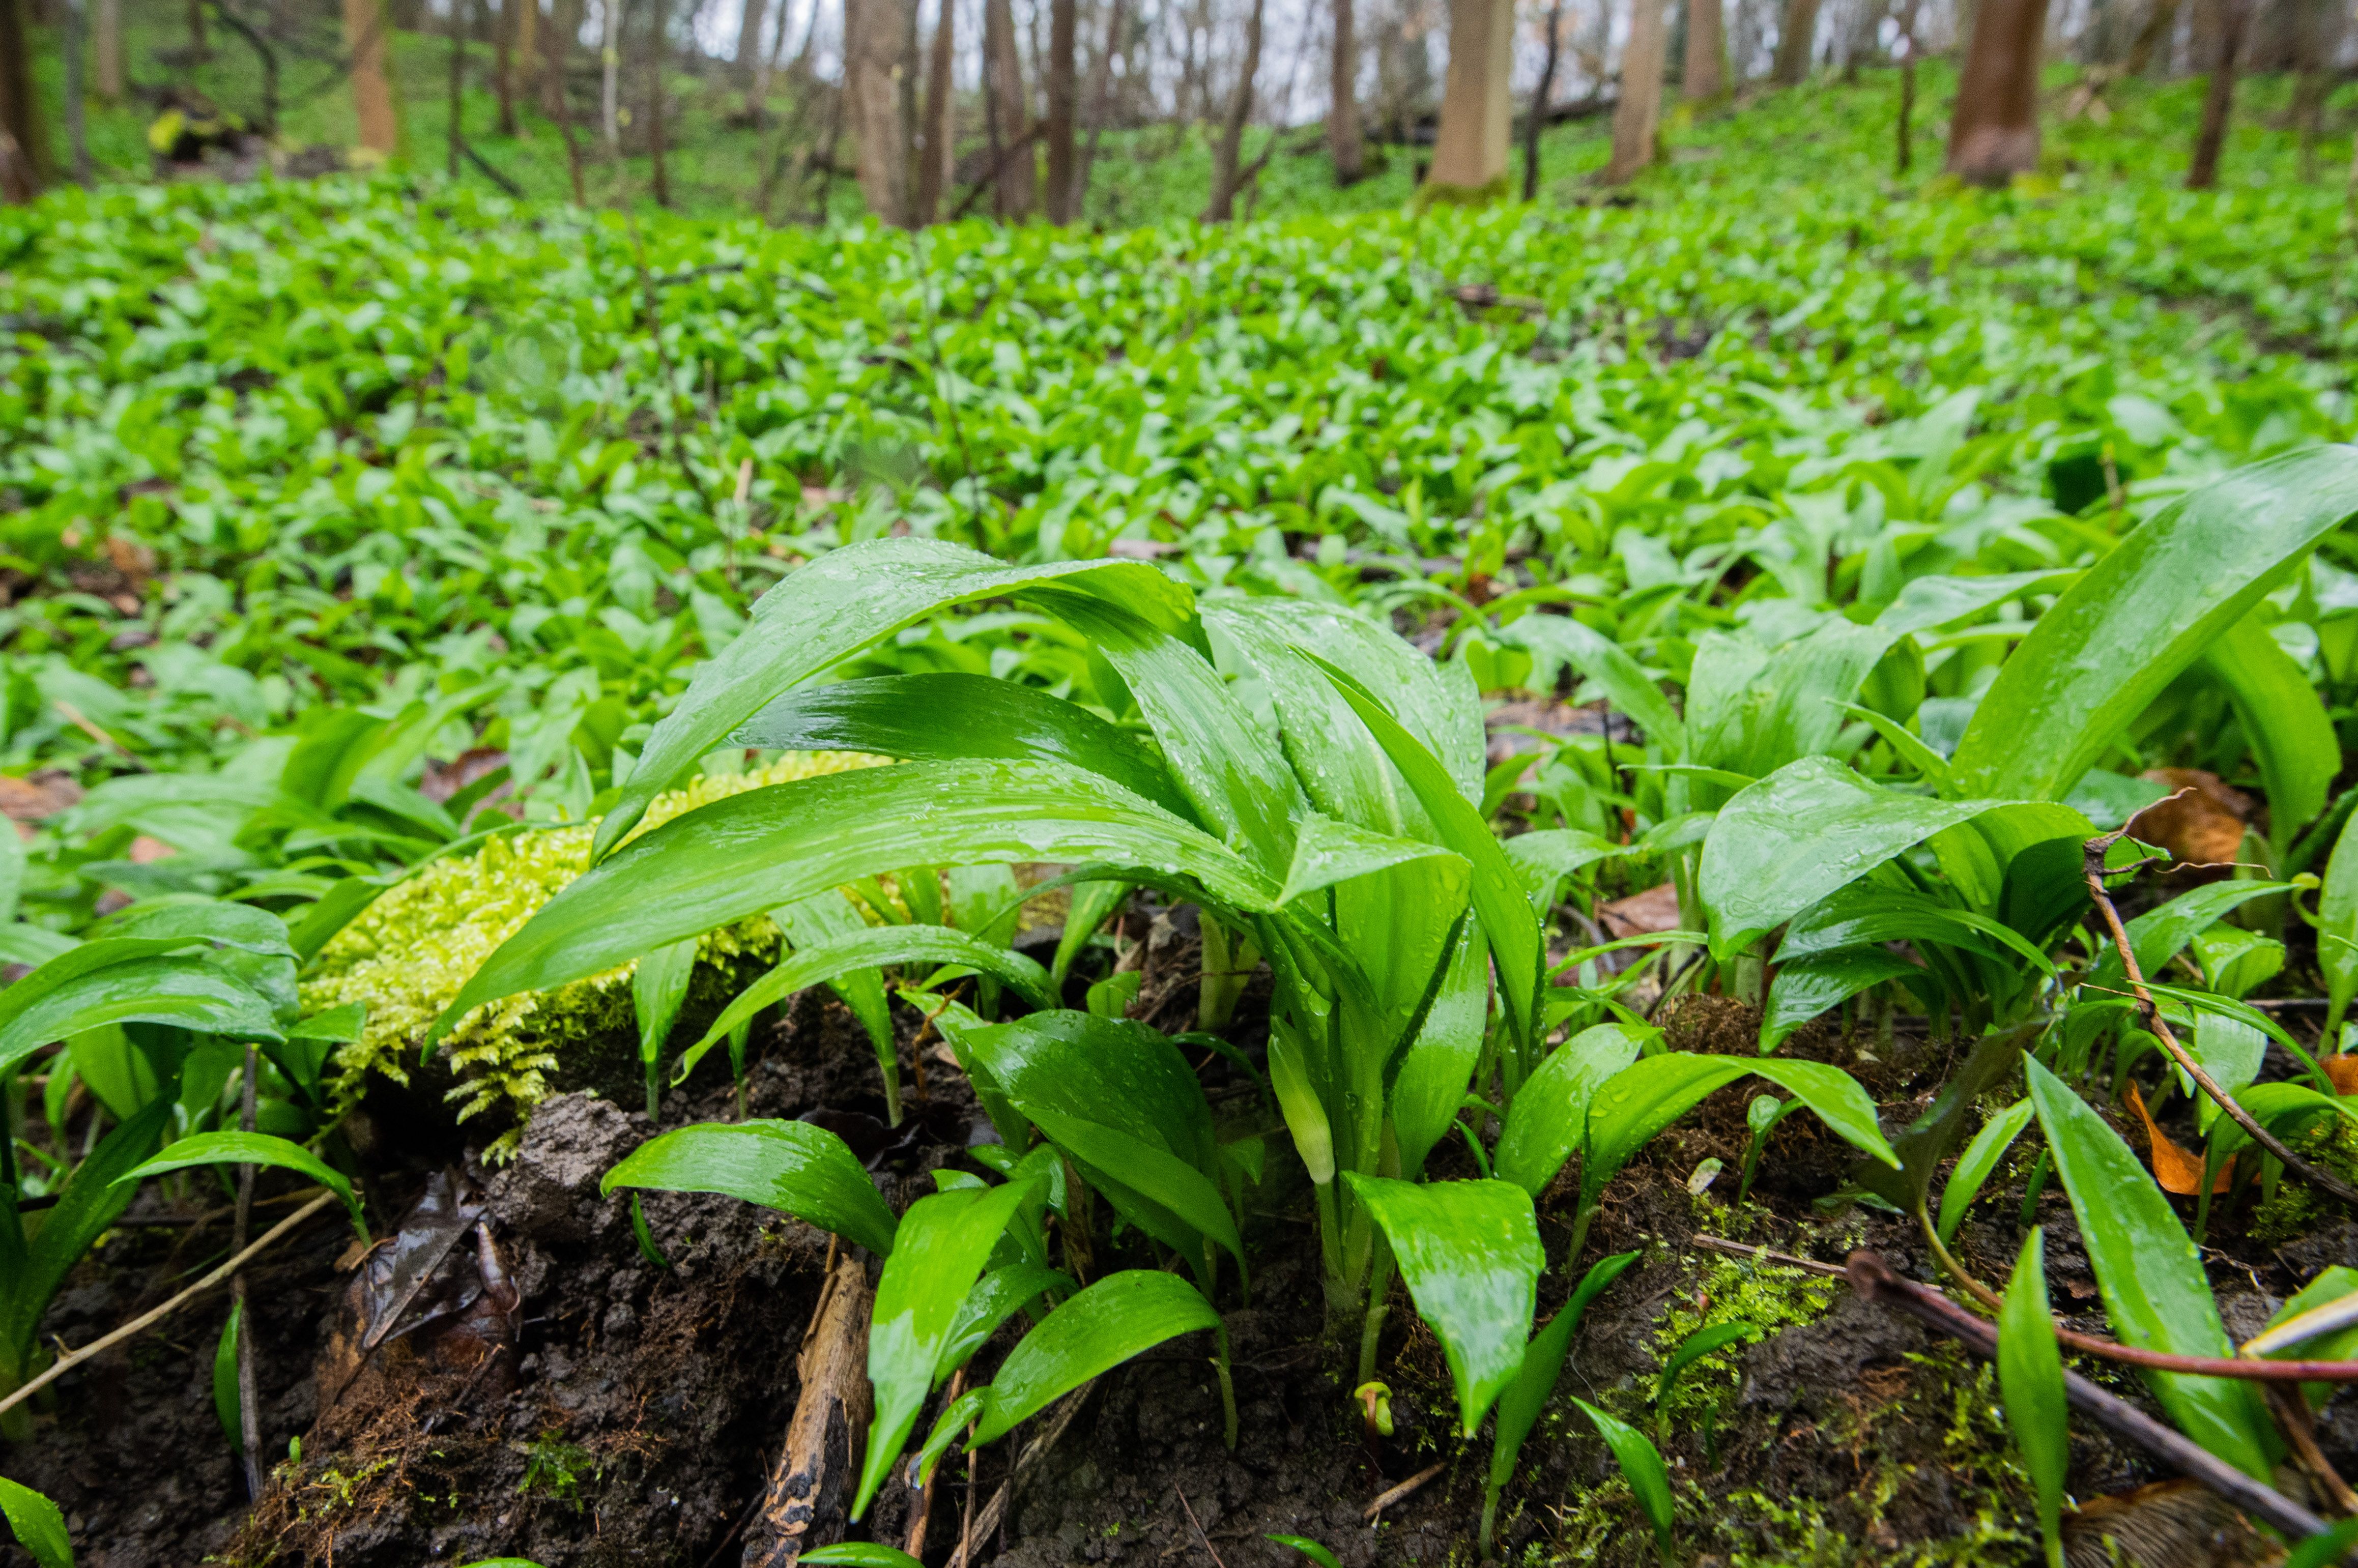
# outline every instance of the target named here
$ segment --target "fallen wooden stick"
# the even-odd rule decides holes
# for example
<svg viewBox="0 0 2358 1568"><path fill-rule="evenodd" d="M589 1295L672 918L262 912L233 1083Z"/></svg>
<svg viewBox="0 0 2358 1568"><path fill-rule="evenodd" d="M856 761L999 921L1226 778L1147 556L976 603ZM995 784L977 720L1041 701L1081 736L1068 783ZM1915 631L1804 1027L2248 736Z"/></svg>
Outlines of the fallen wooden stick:
<svg viewBox="0 0 2358 1568"><path fill-rule="evenodd" d="M2221 1461L2186 1437L2067 1369L2062 1376L2068 1403L2119 1436L2138 1445L2183 1475L2204 1485L2258 1519L2299 1539L2327 1532L2329 1523L2262 1482ZM1986 1359L1996 1358L1998 1335L1994 1325L1964 1310L1936 1291L1899 1277L1879 1255L1860 1249L1850 1254L1845 1278L1859 1297L1896 1310L1958 1340Z"/></svg>
<svg viewBox="0 0 2358 1568"><path fill-rule="evenodd" d="M57 1362L0 1400L0 1413L4 1413L70 1369L144 1331L209 1290L233 1278L246 1263L288 1234L308 1218L338 1200L335 1194L324 1192L211 1272L156 1308L100 1338L60 1357Z"/></svg>
<svg viewBox="0 0 2358 1568"><path fill-rule="evenodd" d="M1365 1510L1363 1518L1372 1523L1384 1509L1405 1499L1441 1474L1446 1466L1445 1462L1435 1464L1381 1493Z"/></svg>
<svg viewBox="0 0 2358 1568"><path fill-rule="evenodd" d="M863 1258L850 1248L833 1257L796 1363L801 1388L784 1446L757 1513L746 1533L745 1568L785 1568L806 1550L839 1541L872 1415L872 1391L865 1370L872 1296Z"/></svg>

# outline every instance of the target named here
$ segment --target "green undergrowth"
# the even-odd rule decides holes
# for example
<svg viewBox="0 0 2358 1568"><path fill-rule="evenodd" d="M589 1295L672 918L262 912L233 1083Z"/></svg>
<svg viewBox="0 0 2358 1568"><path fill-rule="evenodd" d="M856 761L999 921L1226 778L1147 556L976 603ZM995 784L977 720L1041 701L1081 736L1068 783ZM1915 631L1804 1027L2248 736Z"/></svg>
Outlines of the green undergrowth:
<svg viewBox="0 0 2358 1568"><path fill-rule="evenodd" d="M472 854L433 860L382 895L329 944L302 991L306 1008L316 1011L360 1002L369 1021L362 1039L338 1048L330 1066L336 1107L358 1103L374 1075L407 1087L427 1031L484 958L586 868L593 823L526 830L492 838ZM445 1093L460 1122L488 1114L513 1123L485 1152L495 1162L513 1154L525 1118L574 1053L607 1044L632 1027L631 963L545 993L528 991L472 1011L457 1024L448 1040L448 1064L459 1081ZM698 806L746 790L870 765L876 760L849 753L792 753L752 772L708 774L656 799L640 833ZM711 968L776 955L779 929L764 915L719 927L700 939L699 960Z"/></svg>

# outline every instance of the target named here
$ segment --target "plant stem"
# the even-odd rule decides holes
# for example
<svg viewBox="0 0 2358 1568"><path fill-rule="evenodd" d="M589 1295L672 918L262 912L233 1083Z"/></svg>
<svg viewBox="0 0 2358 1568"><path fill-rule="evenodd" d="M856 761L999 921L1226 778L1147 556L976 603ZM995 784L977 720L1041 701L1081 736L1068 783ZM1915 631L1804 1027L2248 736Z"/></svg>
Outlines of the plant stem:
<svg viewBox="0 0 2358 1568"><path fill-rule="evenodd" d="M1223 1408L1225 1445L1232 1453L1236 1450L1238 1440L1238 1417L1233 1386L1229 1341L1225 1323L1221 1322L1215 1326L1215 1365L1218 1379Z"/></svg>
<svg viewBox="0 0 2358 1568"><path fill-rule="evenodd" d="M241 1457L250 1498L257 1503L262 1496L263 1476L259 1456L260 1438L257 1389L254 1365L252 1316L244 1311L247 1302L247 1279L242 1269L233 1279L233 1311L239 1317L240 1330L236 1337L236 1378L240 1406ZM243 1253L250 1238L251 1214L256 1167L249 1163L239 1167L233 1250ZM249 1134L254 1130L256 1119L257 1050L251 1043L244 1048L240 1128Z"/></svg>
<svg viewBox="0 0 2358 1568"><path fill-rule="evenodd" d="M1390 1289L1395 1262L1389 1244L1379 1238L1377 1241L1362 1329L1356 1384L1364 1384L1373 1379L1380 1334L1388 1316Z"/></svg>

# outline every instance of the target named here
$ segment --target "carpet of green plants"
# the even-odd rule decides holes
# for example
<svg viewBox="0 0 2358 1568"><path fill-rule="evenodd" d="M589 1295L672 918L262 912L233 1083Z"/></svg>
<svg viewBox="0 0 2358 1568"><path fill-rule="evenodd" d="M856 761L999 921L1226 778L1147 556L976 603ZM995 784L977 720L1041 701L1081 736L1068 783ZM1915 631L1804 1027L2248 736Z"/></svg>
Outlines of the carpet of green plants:
<svg viewBox="0 0 2358 1568"><path fill-rule="evenodd" d="M2175 188L2190 88L2130 91L2109 124L2056 126L2049 172L2000 194L1887 175L1889 84L1870 78L1681 124L1673 164L1612 203L1573 185L1595 133L1560 133L1549 202L1482 211L1293 215L1234 227L824 229L520 202L420 177L68 190L0 216L0 753L27 838L0 835L0 957L29 971L0 994L0 1072L16 1079L0 1238L0 1399L42 1370L48 1299L147 1174L259 1162L322 1184L372 1227L337 1119L381 1077L438 1070L496 1161L582 1041L634 1046L651 1111L666 1083L738 1071L762 1010L823 984L850 1005L897 1120L907 1020L946 1043L1004 1141L897 1215L832 1131L763 1119L668 1128L606 1175L607 1190L727 1192L795 1215L880 1257L860 1513L909 1444L980 1447L1150 1345L1206 1332L1236 1443L1225 1311L1249 1298L1245 1195L1298 1162L1316 1227L1327 1322L1368 1383L1395 1275L1445 1354L1458 1435L1490 1434L1483 1544L1588 1303L1628 1262L1584 1255L1608 1186L1655 1136L1721 1088L1758 1078L1754 1149L1796 1108L1858 1153L1848 1197L1916 1218L1953 1284L1997 1306L1946 1244L2018 1139L2068 1194L2115 1336L2181 1357L2234 1356L2193 1239L2280 1181L2336 1192L2340 1018L2358 987L2358 849L2344 848L2358 662L2358 419L2348 211L2255 108L2214 195ZM2063 1400L2034 1232L2004 1299L1998 1380L2040 1508L2020 1538L2058 1540ZM1125 1015L1138 990L1094 931L1139 890L1201 911L1201 1000L1174 1039ZM1841 1067L1779 1050L1814 1019L1874 1011L1956 1046L1940 1097L1895 1114ZM2225 1466L2266 1480L2288 1441L2253 1381L2157 1370L2156 1407ZM2248 796L2217 881L2162 884L2153 769L2202 770ZM2202 1200L2174 1202L2097 1108L2129 1087L2196 1129ZM1585 1411L1667 1553L1692 1514L1628 1403ZM1759 1010L1757 1056L1663 1050L1660 998L1714 991ZM1086 1275L1073 1264L1077 1183L1174 1265ZM2271 1343L2332 1358L2358 1272L2309 1281ZM1676 923L1608 941L1601 904L1666 886ZM1189 1057L1237 1062L1256 1108L1216 1119ZM1038 1323L957 1399L932 1397L1028 1305ZM1023 903L1062 896L1053 965L1014 949ZM1519 708L1490 751L1490 710L1548 695L1597 708L1579 725ZM1585 1281L1552 1320L1534 1321L1543 1274ZM1576 1173L1546 1250L1536 1200ZM1325 205L1290 174L1271 207Z"/></svg>

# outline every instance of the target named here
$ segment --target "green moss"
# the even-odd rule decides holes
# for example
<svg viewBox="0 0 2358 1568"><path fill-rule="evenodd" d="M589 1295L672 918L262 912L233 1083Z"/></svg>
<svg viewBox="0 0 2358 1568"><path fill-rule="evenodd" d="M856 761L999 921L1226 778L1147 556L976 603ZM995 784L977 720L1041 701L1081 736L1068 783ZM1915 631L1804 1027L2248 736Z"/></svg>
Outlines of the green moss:
<svg viewBox="0 0 2358 1568"><path fill-rule="evenodd" d="M593 824L514 833L489 841L473 855L433 861L386 892L329 944L302 992L308 1011L358 1002L368 1008L362 1038L339 1048L329 1065L335 1106L341 1111L360 1100L373 1074L407 1086L431 1024L483 960L585 868ZM547 992L526 993L487 1004L462 1018L441 1046L457 1083L446 1094L460 1121L491 1113L514 1122L485 1152L494 1162L513 1154L525 1115L551 1092L551 1076L573 1056L630 1035L633 1026L630 983L634 965L625 965ZM765 768L743 773L708 775L655 798L635 835L699 806L751 788L876 764L882 760L851 753L789 753ZM774 955L779 937L773 923L758 915L706 935L699 955L709 965Z"/></svg>
<svg viewBox="0 0 2358 1568"><path fill-rule="evenodd" d="M1417 188L1411 199L1412 211L1421 214L1439 206L1466 207L1487 206L1507 200L1510 189L1509 176L1503 171L1496 178L1478 187L1435 183L1429 180Z"/></svg>

